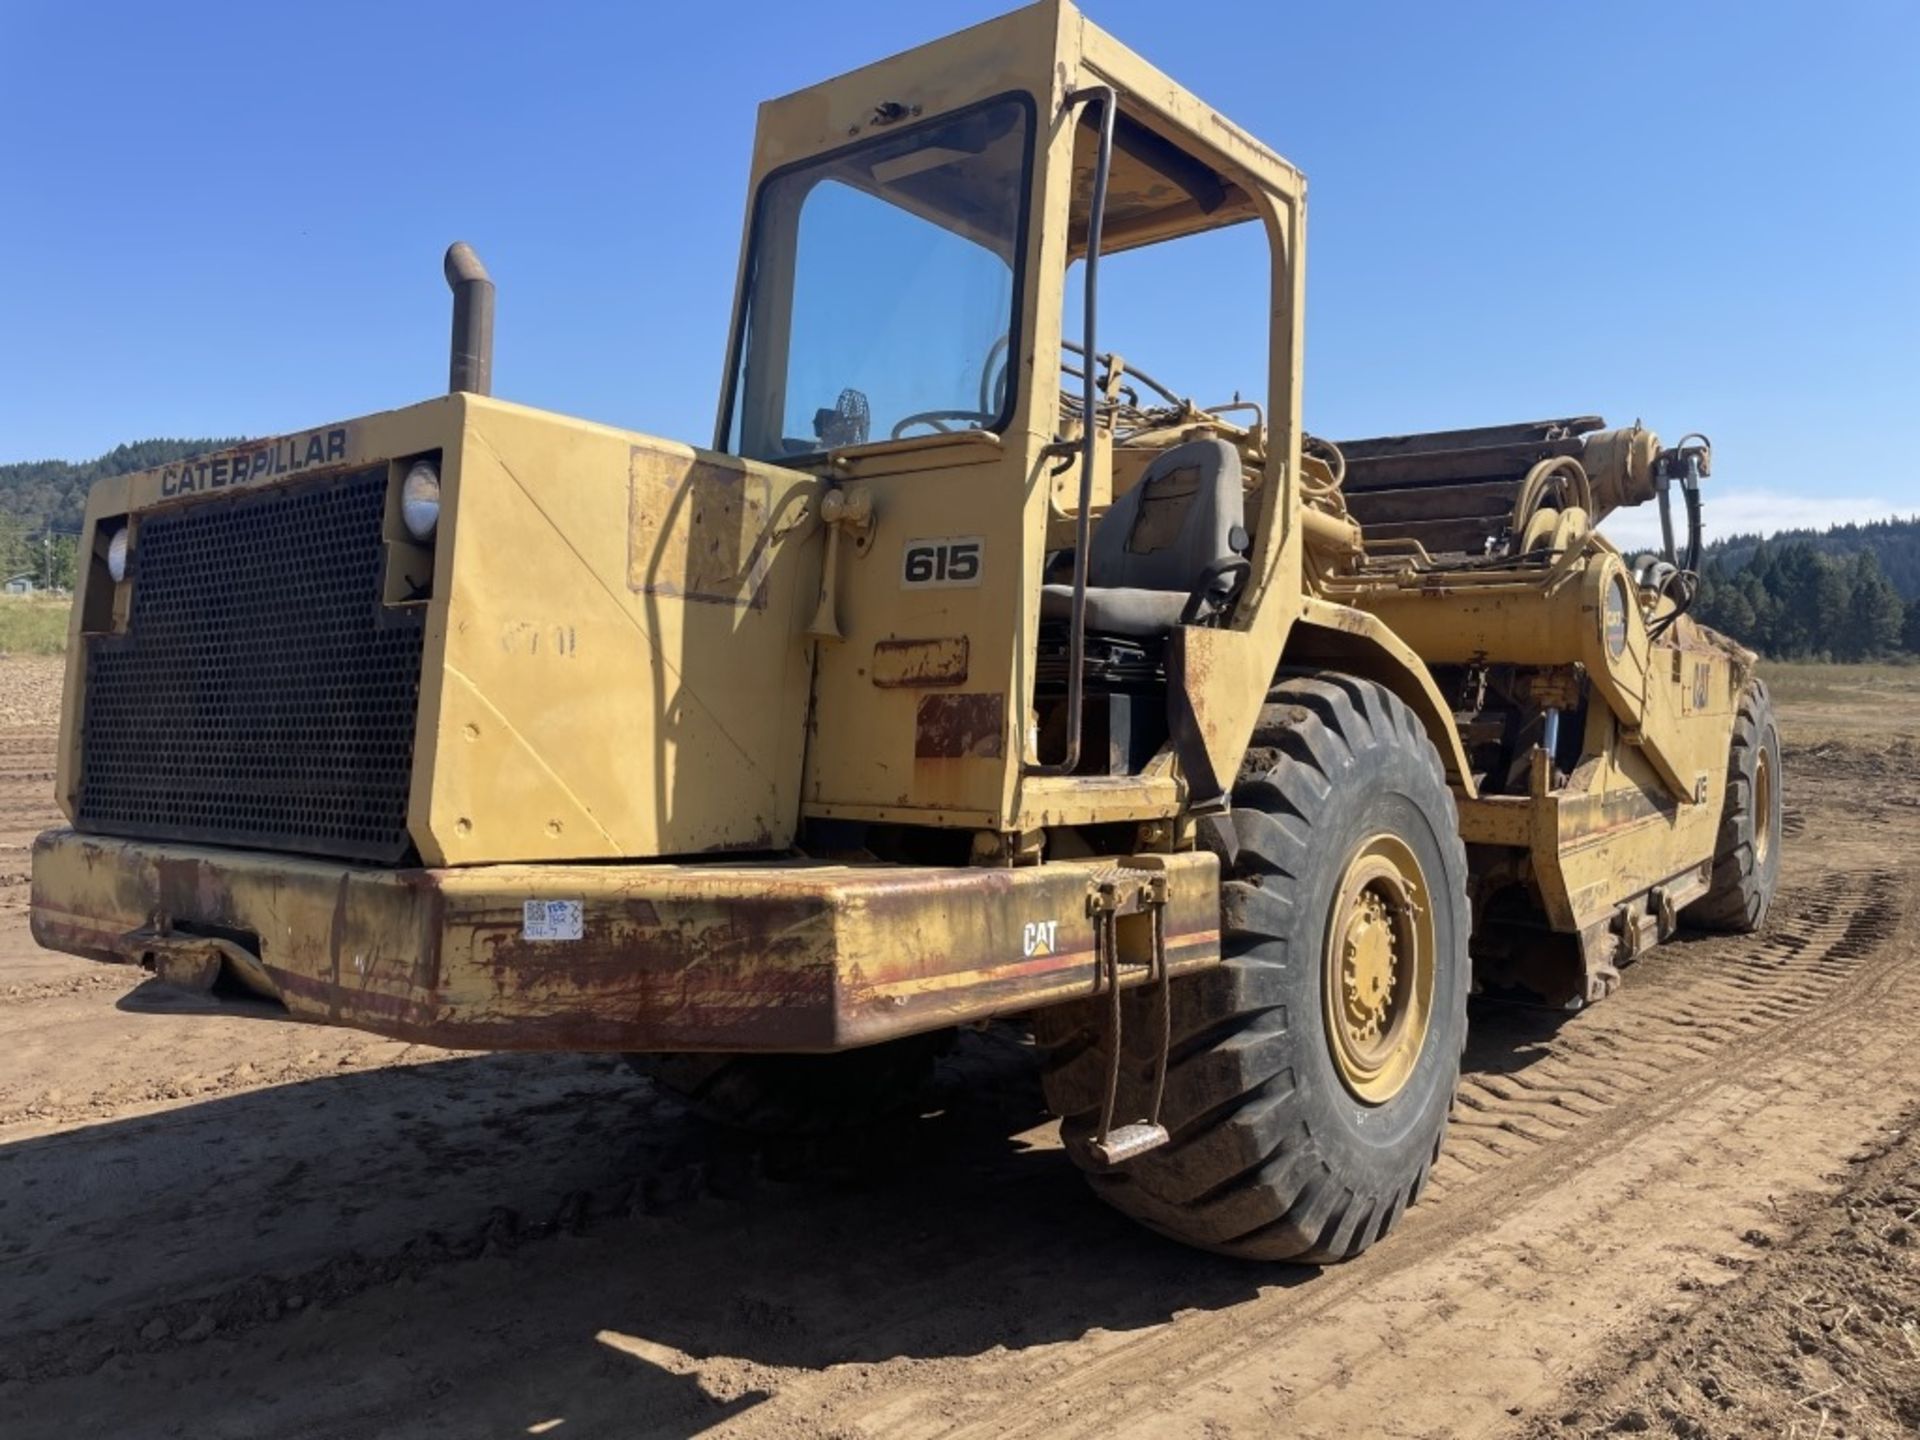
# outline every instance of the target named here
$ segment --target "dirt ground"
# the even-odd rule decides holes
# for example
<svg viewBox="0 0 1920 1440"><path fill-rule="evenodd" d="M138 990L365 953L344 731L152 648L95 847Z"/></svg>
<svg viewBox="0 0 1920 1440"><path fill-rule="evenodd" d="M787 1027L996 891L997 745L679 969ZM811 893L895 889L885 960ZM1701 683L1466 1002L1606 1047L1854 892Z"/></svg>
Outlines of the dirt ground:
<svg viewBox="0 0 1920 1440"><path fill-rule="evenodd" d="M1326 1271L1251 1267L1188 1252L1137 1230L1093 1202L1059 1148L1015 1034L973 1036L948 1064L931 1113L845 1153L755 1150L707 1132L608 1058L462 1055L271 1022L127 1013L133 973L38 952L26 934L28 843L56 815L50 800L57 661L0 660L0 1434L28 1436L1147 1436L1887 1436L1920 1433L1920 977L1911 921L1920 889L1920 723L1907 685L1848 691L1782 676L1789 809L1783 895L1764 935L1678 941L1632 968L1619 995L1576 1017L1478 1001L1455 1123L1431 1190L1397 1233L1354 1263Z"/></svg>

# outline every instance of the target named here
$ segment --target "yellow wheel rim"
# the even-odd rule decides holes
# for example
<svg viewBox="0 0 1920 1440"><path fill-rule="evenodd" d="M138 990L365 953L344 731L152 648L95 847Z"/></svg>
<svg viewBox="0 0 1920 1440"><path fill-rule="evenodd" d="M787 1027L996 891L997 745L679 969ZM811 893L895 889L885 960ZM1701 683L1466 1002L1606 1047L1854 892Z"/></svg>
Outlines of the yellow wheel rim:
<svg viewBox="0 0 1920 1440"><path fill-rule="evenodd" d="M1773 780L1768 750L1763 746L1756 751L1753 782L1754 830L1754 861L1756 868L1766 863L1773 846Z"/></svg>
<svg viewBox="0 0 1920 1440"><path fill-rule="evenodd" d="M1366 839L1350 857L1332 904L1324 952L1323 983L1324 1011L1330 1052L1344 1085L1361 1101L1376 1106L1392 1100L1405 1086L1421 1054L1430 1025L1435 979L1435 935L1428 889L1416 857L1406 843L1387 833Z"/></svg>

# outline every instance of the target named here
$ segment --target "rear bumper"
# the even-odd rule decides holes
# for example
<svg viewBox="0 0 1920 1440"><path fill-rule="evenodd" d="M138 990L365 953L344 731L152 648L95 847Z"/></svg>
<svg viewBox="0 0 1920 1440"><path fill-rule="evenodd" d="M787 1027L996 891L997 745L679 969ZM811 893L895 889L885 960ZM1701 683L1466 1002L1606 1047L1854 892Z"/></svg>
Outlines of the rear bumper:
<svg viewBox="0 0 1920 1440"><path fill-rule="evenodd" d="M851 866L799 860L712 864L514 865L412 870L364 869L273 854L110 839L56 829L34 845L31 926L40 945L105 961L144 964L172 983L218 991L220 976L278 1001L290 1017L457 1049L833 1051L1090 995L1099 990L1087 898L1116 862L1064 862L1014 869ZM1209 853L1135 860L1166 875L1166 949L1175 974L1219 959L1217 863ZM1149 917L1122 917L1123 984L1144 983Z"/></svg>

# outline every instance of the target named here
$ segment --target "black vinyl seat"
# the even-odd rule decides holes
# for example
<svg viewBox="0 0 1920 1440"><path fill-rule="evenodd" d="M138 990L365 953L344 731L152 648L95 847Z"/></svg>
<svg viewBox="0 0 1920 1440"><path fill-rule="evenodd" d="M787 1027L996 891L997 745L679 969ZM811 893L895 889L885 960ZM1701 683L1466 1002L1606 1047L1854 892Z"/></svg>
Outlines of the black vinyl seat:
<svg viewBox="0 0 1920 1440"><path fill-rule="evenodd" d="M1239 453L1222 439L1202 439L1175 446L1154 459L1138 484L1117 499L1091 532L1085 621L1088 632L1142 638L1161 636L1176 626L1219 611L1231 600L1246 572L1244 556L1248 548ZM1042 586L1042 620L1071 619L1073 587L1057 583Z"/></svg>

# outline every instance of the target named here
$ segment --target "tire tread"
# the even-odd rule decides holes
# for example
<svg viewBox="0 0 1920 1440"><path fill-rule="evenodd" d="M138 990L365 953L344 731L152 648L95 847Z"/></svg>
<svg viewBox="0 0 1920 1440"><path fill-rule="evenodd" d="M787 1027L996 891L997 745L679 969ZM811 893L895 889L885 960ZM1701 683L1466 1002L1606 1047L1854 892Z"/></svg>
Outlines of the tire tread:
<svg viewBox="0 0 1920 1440"><path fill-rule="evenodd" d="M1340 1182L1304 1119L1282 978L1302 960L1288 951L1297 888L1312 856L1315 823L1336 801L1340 775L1369 752L1380 748L1418 757L1428 772L1421 783L1446 806L1443 839L1450 871L1464 884L1466 856L1440 757L1413 712L1381 686L1347 676L1315 672L1284 677L1260 717L1228 818L1238 854L1222 876L1222 964L1183 983L1193 1003L1175 1008L1164 1118L1172 1133L1171 1143L1115 1172L1090 1171L1089 1179L1102 1199L1151 1228L1191 1245L1252 1259L1330 1262L1355 1256L1390 1231L1422 1189L1441 1140L1421 1141L1419 1158L1396 1185L1360 1192ZM1105 997L1042 1011L1035 1019L1043 1082L1070 1152L1079 1160L1097 1125L1106 1082ZM1157 1029L1148 991L1123 996L1122 1104L1148 1091ZM1449 1086L1457 1079L1458 1051L1464 1045L1466 984L1459 983L1456 1010L1444 1019L1458 1034ZM1457 964L1466 965L1467 918L1464 893L1453 910Z"/></svg>

